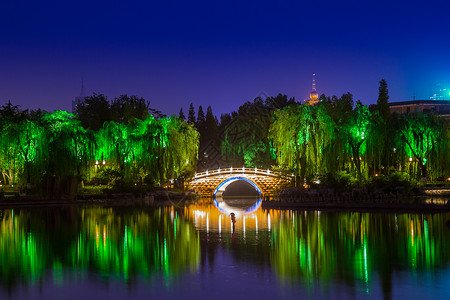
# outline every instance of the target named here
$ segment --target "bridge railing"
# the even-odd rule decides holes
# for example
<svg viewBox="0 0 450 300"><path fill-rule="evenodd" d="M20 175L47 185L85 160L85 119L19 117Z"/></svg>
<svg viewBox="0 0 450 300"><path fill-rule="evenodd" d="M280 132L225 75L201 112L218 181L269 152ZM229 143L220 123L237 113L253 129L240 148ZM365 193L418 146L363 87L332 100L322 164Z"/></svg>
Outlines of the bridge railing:
<svg viewBox="0 0 450 300"><path fill-rule="evenodd" d="M292 179L295 175L287 175L280 172L275 172L269 169L247 168L246 167L236 168L231 167L229 168L222 168L210 170L204 171L206 172L195 173L193 180L204 178L212 176L232 174L237 174L235 175L244 174L259 175L266 176L283 178L288 180Z"/></svg>

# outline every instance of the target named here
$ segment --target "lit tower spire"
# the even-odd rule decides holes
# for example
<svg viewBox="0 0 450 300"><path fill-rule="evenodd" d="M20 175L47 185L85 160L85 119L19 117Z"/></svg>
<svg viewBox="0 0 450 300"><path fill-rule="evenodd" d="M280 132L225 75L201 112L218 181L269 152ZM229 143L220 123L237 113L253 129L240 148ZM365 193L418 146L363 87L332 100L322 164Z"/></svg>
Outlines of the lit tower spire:
<svg viewBox="0 0 450 300"><path fill-rule="evenodd" d="M313 105L319 102L318 97L319 99L318 91L317 93L316 86L316 77L315 79L316 74L317 73L313 72L312 77L312 90L310 94L310 99L306 100L306 104L311 105Z"/></svg>

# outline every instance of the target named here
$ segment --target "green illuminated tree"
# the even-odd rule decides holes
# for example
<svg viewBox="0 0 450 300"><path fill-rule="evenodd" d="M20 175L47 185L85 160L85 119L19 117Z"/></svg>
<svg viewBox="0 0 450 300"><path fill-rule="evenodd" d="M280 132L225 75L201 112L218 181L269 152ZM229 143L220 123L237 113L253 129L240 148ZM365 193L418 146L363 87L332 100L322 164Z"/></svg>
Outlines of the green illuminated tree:
<svg viewBox="0 0 450 300"><path fill-rule="evenodd" d="M322 105L315 106L291 105L282 110L275 111L275 119L270 129L269 133L275 144L277 157L277 161L280 167L287 170L294 170L296 177L296 182L298 186L302 184L305 177L312 178L316 177L320 172L324 171L323 158L323 152L330 142L333 136L333 125L331 119Z"/></svg>
<svg viewBox="0 0 450 300"><path fill-rule="evenodd" d="M76 115L63 111L56 111L53 113L47 113L43 116L43 120L49 133L49 175L57 176L67 181L66 191L71 199L73 197L77 187L78 180L83 179L83 175L87 172L88 163L93 160L96 145L95 144L94 134L89 130L83 128L80 121L76 119Z"/></svg>
<svg viewBox="0 0 450 300"><path fill-rule="evenodd" d="M1 135L0 144L0 168L4 182L14 185L19 172L23 169L23 165L20 159L20 151L15 134L17 126L26 120L28 115L28 110L22 111L18 105L13 105L9 100L7 104L0 107L0 131Z"/></svg>
<svg viewBox="0 0 450 300"><path fill-rule="evenodd" d="M344 132L346 136L347 148L348 153L352 156L352 162L356 168L359 180L361 180L362 176L361 166L363 162L362 161L367 149L366 144L366 139L368 138L369 132L370 113L367 106L365 106L358 102L350 117L343 127Z"/></svg>
<svg viewBox="0 0 450 300"><path fill-rule="evenodd" d="M400 120L399 128L400 136L400 141L404 143L404 147L408 156L418 161L418 167L421 171L421 175L424 179L428 177L428 171L427 167L430 163L430 159L432 161L439 158L440 146L445 148L445 144L441 144L441 140L445 140L446 134L444 123L440 118L430 114L410 114L403 116Z"/></svg>
<svg viewBox="0 0 450 300"><path fill-rule="evenodd" d="M12 141L14 138L11 129L16 124L4 124L1 128L0 150L0 167L2 174L4 183L8 183L11 185L15 185L17 176L20 171L20 164L19 155L20 151L17 143L13 143Z"/></svg>
<svg viewBox="0 0 450 300"><path fill-rule="evenodd" d="M108 165L123 172L126 161L131 159L130 154L132 150L132 144L130 139L131 127L123 123L118 123L113 121L105 122L102 129L97 133L97 139L99 148L94 159L102 161L105 160Z"/></svg>
<svg viewBox="0 0 450 300"><path fill-rule="evenodd" d="M275 149L272 142L269 137L269 129L271 125L273 114L276 109L281 109L286 106L294 104L295 100L279 93L276 97L268 97L265 99L258 97L252 101L248 101L241 105L236 113L236 110L230 114L221 114L221 120L220 129L224 134L225 137L221 144L222 155L229 165L234 166L240 166L244 165L248 167L269 168L276 164L275 157Z"/></svg>
<svg viewBox="0 0 450 300"><path fill-rule="evenodd" d="M48 148L46 130L35 123L37 122L26 120L14 125L9 130L9 142L17 147L19 155L19 160L23 167L26 182L28 186L32 183L32 178L35 183L40 181L42 175L46 167L45 162L48 158Z"/></svg>
<svg viewBox="0 0 450 300"><path fill-rule="evenodd" d="M271 123L271 113L265 105L264 100L260 98L256 98L253 102L247 102L240 106L237 113L233 113L232 120L228 119L227 115L223 115L222 122L229 123L224 125L223 129L225 136L221 146L222 155L231 166L242 166L264 168L269 168L274 164L273 149L268 137L268 129Z"/></svg>

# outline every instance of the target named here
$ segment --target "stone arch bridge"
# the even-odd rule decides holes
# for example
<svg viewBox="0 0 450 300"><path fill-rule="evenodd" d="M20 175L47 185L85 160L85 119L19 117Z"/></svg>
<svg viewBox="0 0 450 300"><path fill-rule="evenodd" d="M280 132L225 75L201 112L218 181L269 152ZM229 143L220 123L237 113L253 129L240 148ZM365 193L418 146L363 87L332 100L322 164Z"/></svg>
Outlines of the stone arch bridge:
<svg viewBox="0 0 450 300"><path fill-rule="evenodd" d="M293 178L292 176L287 176L278 172L274 172L270 170L265 170L254 168L243 168L230 168L210 170L200 173L196 173L195 175L188 183L189 188L195 190L200 193L202 197L220 197L228 186L232 183L239 180L245 181L249 183L258 191L262 198L270 198L276 196L276 191L292 184Z"/></svg>

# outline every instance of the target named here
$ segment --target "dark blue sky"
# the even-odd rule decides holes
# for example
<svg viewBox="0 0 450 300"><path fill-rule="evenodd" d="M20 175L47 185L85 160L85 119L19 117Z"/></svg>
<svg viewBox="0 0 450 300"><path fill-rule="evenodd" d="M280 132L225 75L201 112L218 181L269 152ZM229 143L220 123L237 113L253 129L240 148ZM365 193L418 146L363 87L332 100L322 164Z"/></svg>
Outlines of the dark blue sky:
<svg viewBox="0 0 450 300"><path fill-rule="evenodd" d="M141 96L150 101L152 107L162 110L165 114L177 113L182 105L186 113L190 101L196 106L211 104L216 114L235 110L243 101L251 100L262 92L268 95L283 93L300 101L307 97L311 88L311 73L316 71L318 92L330 95L350 92L367 104L376 102L379 80L384 77L388 82L391 101L427 99L431 96L431 86L436 83L450 84L450 5L444 1L215 1L200 2L190 1L32 1L0 1L0 105L9 100L26 108L60 109L71 110L71 100L80 93L80 80L84 79L86 93L104 93L110 98L124 94Z"/></svg>

